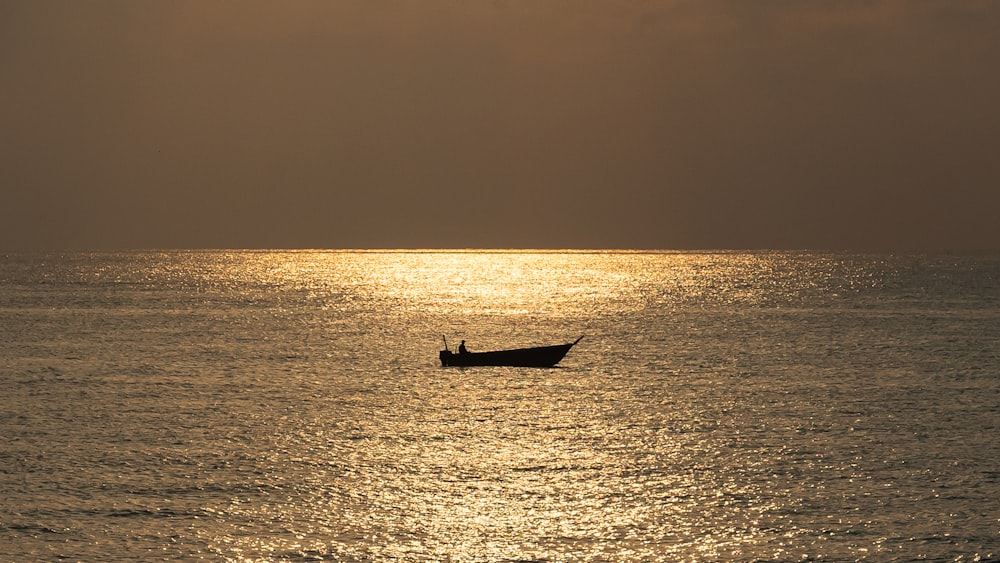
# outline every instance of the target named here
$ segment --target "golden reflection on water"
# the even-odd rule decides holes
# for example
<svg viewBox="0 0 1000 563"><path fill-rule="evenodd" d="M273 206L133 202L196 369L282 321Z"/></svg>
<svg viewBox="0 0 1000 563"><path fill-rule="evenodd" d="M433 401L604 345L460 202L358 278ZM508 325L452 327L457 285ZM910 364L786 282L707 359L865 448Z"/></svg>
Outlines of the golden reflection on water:
<svg viewBox="0 0 1000 563"><path fill-rule="evenodd" d="M395 299L397 303L449 314L490 313L501 315L560 314L565 307L588 307L593 313L620 312L622 308L700 302L707 305L758 304L800 293L876 287L883 283L878 272L866 271L848 258L809 256L809 268L801 269L804 257L777 253L769 254L567 251L327 251L269 252L262 251L188 255L194 259L176 269L175 276L199 278L205 287L221 286L244 291L250 297L256 292L283 289L311 290L317 299L348 295L358 299Z"/></svg>
<svg viewBox="0 0 1000 563"><path fill-rule="evenodd" d="M288 357L323 358L328 364L304 361L300 369L310 371L309 402L288 390L289 414L260 428L271 447L261 470L264 492L231 502L226 517L271 524L272 534L234 532L219 539L219 552L239 559L284 558L292 554L336 560L624 560L725 559L761 542L773 542L769 557L789 558L768 519L793 492L765 489L767 467L780 448L740 451L738 430L746 422L732 417L741 407L670 386L661 356L632 356L628 363L619 363L617 348L630 340L662 345L683 345L687 335L673 336L663 312L723 310L734 305L757 306L816 289L816 281L778 255L496 252L305 252L230 256L224 275L250 303L280 292L281 328L304 345ZM468 338L479 348L560 343L583 333L589 336L557 370L457 370L435 365L440 333Z"/></svg>

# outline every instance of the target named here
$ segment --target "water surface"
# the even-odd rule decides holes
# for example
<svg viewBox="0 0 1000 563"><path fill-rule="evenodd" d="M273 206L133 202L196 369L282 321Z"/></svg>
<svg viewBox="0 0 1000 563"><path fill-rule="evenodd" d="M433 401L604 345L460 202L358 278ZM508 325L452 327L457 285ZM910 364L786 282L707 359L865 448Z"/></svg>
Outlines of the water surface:
<svg viewBox="0 0 1000 563"><path fill-rule="evenodd" d="M0 484L0 558L7 560L132 560L136 559L486 561L966 560L1000 558L1000 257L912 256L790 253L454 252L216 252L10 254L0 257ZM587 334L556 369L439 367L442 335L476 350L568 342Z"/></svg>

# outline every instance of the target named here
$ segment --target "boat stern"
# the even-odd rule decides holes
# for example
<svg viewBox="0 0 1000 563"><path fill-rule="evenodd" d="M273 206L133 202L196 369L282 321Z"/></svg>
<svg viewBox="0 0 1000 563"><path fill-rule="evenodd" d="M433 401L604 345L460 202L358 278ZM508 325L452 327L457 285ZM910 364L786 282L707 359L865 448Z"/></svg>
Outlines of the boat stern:
<svg viewBox="0 0 1000 563"><path fill-rule="evenodd" d="M439 358L441 362L442 366L450 366L450 361L453 355L449 350L443 350L439 352Z"/></svg>

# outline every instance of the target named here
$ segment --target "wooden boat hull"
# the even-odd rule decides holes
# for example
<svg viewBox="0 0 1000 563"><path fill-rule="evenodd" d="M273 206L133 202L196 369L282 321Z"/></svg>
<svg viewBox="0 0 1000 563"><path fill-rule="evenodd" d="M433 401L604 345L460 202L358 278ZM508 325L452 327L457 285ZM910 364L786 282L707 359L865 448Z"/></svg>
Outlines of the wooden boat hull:
<svg viewBox="0 0 1000 563"><path fill-rule="evenodd" d="M521 367L552 367L560 361L577 342L584 337L580 336L575 342L559 345L485 352L472 352L461 354L452 353L449 349L440 351L439 357L443 366L498 366Z"/></svg>

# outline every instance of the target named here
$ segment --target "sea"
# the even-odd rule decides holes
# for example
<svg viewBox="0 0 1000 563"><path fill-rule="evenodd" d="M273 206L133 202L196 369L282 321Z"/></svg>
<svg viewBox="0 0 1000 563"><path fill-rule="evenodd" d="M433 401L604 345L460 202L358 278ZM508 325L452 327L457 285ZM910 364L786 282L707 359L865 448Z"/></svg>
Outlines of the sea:
<svg viewBox="0 0 1000 563"><path fill-rule="evenodd" d="M1000 255L785 252L469 251L172 251L0 254L0 561L511 561L1000 561ZM567 343L583 336L556 368L441 367L437 352L465 340L470 352Z"/></svg>

